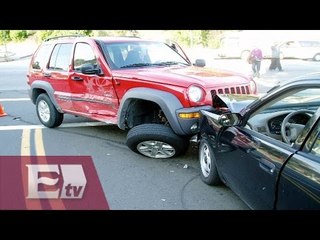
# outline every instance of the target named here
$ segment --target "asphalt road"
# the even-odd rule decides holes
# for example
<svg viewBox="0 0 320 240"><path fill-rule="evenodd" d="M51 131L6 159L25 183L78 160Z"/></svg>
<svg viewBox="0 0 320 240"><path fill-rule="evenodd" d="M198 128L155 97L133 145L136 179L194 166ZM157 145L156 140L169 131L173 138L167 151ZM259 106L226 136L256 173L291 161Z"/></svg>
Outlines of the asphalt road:
<svg viewBox="0 0 320 240"><path fill-rule="evenodd" d="M124 144L126 132L113 125L102 125L84 118L65 115L65 119L61 127L54 129L43 128L36 116L35 107L28 98L27 92L26 75L29 59L12 62L0 63L0 101L8 115L0 118L0 156L21 156L26 143L22 141L22 136L25 130L30 127L30 137L29 142L31 155L38 155L40 147L43 143L45 155L50 156L91 156L95 166L106 197L111 209L130 209L183 210L187 209L234 210L249 209L228 187L210 187L202 182L199 175L198 154L197 147L193 142L185 155L174 159L158 160L147 158L134 153ZM265 92L277 83L288 80L304 73L317 71L320 63L308 62L296 60L284 60L282 64L285 72L267 72L268 59L262 65L261 78L257 80L259 92ZM211 64L218 67L239 71L250 74L250 66L240 60L214 60ZM41 131L42 137L38 137L37 132Z"/></svg>

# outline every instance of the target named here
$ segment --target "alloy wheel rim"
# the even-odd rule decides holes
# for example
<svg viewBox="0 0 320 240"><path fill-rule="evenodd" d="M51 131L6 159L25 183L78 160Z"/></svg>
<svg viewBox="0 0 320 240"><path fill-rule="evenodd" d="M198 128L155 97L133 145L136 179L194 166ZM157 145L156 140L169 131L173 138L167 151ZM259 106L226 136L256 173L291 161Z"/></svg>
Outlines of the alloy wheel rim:
<svg viewBox="0 0 320 240"><path fill-rule="evenodd" d="M50 119L50 109L46 101L41 100L38 105L38 112L40 117L43 122L48 122Z"/></svg>
<svg viewBox="0 0 320 240"><path fill-rule="evenodd" d="M143 155L153 158L168 158L174 156L176 152L174 148L175 147L173 147L167 143L160 141L150 140L148 141L144 141L138 144L137 146L137 150Z"/></svg>
<svg viewBox="0 0 320 240"><path fill-rule="evenodd" d="M209 146L206 144L204 144L201 150L201 155L200 160L201 170L204 177L208 177L210 173L211 167L211 159L210 155Z"/></svg>

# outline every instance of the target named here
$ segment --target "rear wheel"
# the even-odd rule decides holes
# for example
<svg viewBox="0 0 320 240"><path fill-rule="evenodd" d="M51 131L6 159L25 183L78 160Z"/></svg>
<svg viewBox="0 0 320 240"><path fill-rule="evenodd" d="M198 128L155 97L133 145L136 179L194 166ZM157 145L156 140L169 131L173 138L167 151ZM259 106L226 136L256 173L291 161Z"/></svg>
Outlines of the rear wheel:
<svg viewBox="0 0 320 240"><path fill-rule="evenodd" d="M320 61L320 53L319 53L315 54L315 56L313 58L314 61Z"/></svg>
<svg viewBox="0 0 320 240"><path fill-rule="evenodd" d="M247 61L248 58L250 54L250 51L246 50L242 52L240 57L242 58L240 59Z"/></svg>
<svg viewBox="0 0 320 240"><path fill-rule="evenodd" d="M43 93L39 95L36 101L36 107L37 115L41 123L47 127L52 128L59 126L62 123L63 119L63 114L57 111L57 110L51 101L48 95Z"/></svg>
<svg viewBox="0 0 320 240"><path fill-rule="evenodd" d="M209 142L205 139L201 139L199 147L199 156L201 172L201 177L202 181L209 185L213 185L218 186L216 185L221 185L221 181L217 170L216 161L212 148Z"/></svg>
<svg viewBox="0 0 320 240"><path fill-rule="evenodd" d="M151 158L169 158L177 156L186 152L188 148L189 144L189 140L176 135L170 127L160 124L142 124L132 128L128 133L126 143L131 150L135 152Z"/></svg>

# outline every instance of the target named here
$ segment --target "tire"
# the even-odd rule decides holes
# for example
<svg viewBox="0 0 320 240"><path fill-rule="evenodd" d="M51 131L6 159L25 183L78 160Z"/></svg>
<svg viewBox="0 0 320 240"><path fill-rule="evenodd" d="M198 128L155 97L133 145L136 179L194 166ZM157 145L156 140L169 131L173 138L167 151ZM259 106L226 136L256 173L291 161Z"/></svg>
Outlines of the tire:
<svg viewBox="0 0 320 240"><path fill-rule="evenodd" d="M63 120L63 114L57 111L57 110L51 101L48 95L43 93L39 95L36 101L36 109L37 115L41 123L45 126L51 128L57 127L57 126L61 125L61 124Z"/></svg>
<svg viewBox="0 0 320 240"><path fill-rule="evenodd" d="M201 172L201 177L202 181L209 185L212 185L217 186L222 184L222 182L219 176L216 164L216 161L213 150L209 142L205 139L201 139L199 147L199 160Z"/></svg>
<svg viewBox="0 0 320 240"><path fill-rule="evenodd" d="M241 54L240 58L245 61L247 61L248 58L250 54L250 51L246 50L244 50Z"/></svg>
<svg viewBox="0 0 320 240"><path fill-rule="evenodd" d="M168 158L175 157L184 153L187 151L189 144L189 140L181 137L175 134L171 128L167 126L159 124L142 124L134 127L128 132L126 140L126 145L133 151L142 155L152 158Z"/></svg>
<svg viewBox="0 0 320 240"><path fill-rule="evenodd" d="M318 62L319 60L320 62L320 53L319 53L315 54L315 56L313 58L313 60Z"/></svg>

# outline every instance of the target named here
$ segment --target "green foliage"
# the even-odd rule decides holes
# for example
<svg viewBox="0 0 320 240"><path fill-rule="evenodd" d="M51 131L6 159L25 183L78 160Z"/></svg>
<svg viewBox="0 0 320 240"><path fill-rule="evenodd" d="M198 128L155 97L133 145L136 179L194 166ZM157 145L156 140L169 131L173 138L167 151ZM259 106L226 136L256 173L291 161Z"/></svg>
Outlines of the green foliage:
<svg viewBox="0 0 320 240"><path fill-rule="evenodd" d="M19 41L23 40L29 36L34 35L35 39L40 42L48 38L53 37L67 35L72 35L76 34L88 36L133 36L140 37L140 32L136 30L39 30L41 31L33 30L0 30L0 44L2 44L12 40L15 41ZM202 46L200 47L219 48L220 46L220 39L223 33L228 32L228 30L167 30L163 32L164 36L169 39L177 42L183 47L195 47Z"/></svg>
<svg viewBox="0 0 320 240"><path fill-rule="evenodd" d="M27 38L28 36L27 31L25 30L11 30L9 31L10 39L16 42L21 41Z"/></svg>
<svg viewBox="0 0 320 240"><path fill-rule="evenodd" d="M93 36L101 37L106 36L135 36L135 37L139 36L139 32L136 30L96 30L92 31Z"/></svg>
<svg viewBox="0 0 320 240"><path fill-rule="evenodd" d="M0 44L3 44L9 41L10 41L10 31L8 30L1 30L0 33Z"/></svg>
<svg viewBox="0 0 320 240"><path fill-rule="evenodd" d="M205 47L208 47L208 44L210 32L209 30L201 30L200 32L202 45Z"/></svg>
<svg viewBox="0 0 320 240"><path fill-rule="evenodd" d="M173 30L175 31L170 31L170 35L173 40L176 41L183 46L190 47L200 46L204 47L217 48L220 46L220 40L221 34L226 31L224 30Z"/></svg>
<svg viewBox="0 0 320 240"><path fill-rule="evenodd" d="M92 30L44 30L40 31L37 31L36 33L38 41L42 41L48 38L52 37L68 35L76 35L74 34L80 35L91 36L92 34Z"/></svg>

